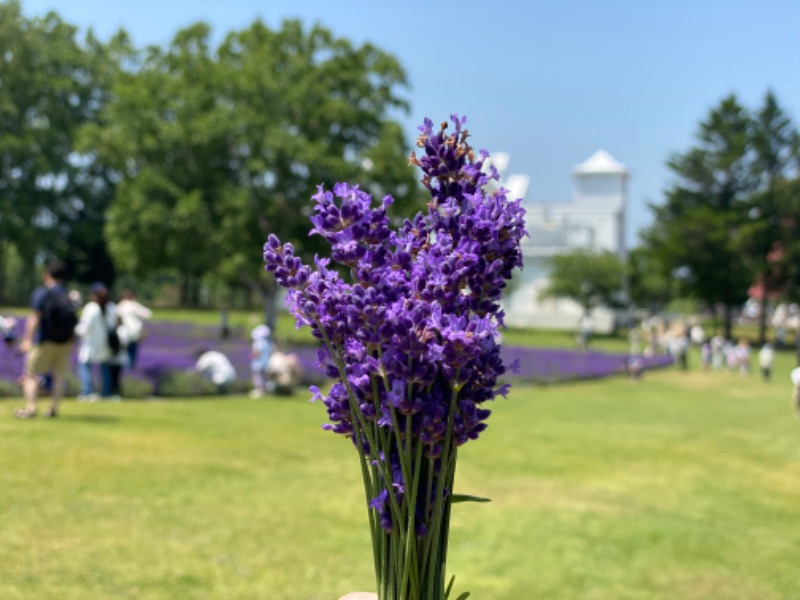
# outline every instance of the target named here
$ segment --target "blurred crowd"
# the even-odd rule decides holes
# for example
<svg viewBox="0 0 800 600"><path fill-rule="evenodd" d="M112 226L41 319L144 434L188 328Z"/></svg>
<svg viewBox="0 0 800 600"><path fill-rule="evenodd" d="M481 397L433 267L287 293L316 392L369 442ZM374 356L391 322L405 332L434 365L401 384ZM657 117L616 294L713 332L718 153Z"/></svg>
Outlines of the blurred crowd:
<svg viewBox="0 0 800 600"><path fill-rule="evenodd" d="M22 334L18 335L18 318L0 315L0 334L7 351L25 354L23 369L18 380L25 398L25 406L14 412L16 417L26 419L36 417L39 396L45 393L51 397L51 405L45 414L48 418L58 416L60 402L63 397L66 377L72 368L74 350L77 349L77 376L79 383L78 402L91 402L99 400L121 401L123 394L123 373L135 369L145 332L145 324L152 318L152 311L138 301L133 290L127 288L115 300L104 283L99 282L92 285L85 303L79 290L67 290L64 284L65 265L57 260L46 265L42 283L32 294L29 313L25 318ZM273 342L270 327L259 325L252 329L251 361L252 397L257 398L269 393L291 394L300 379L300 368L296 355L279 351ZM195 352L195 362L190 371L212 382L220 393L228 392L237 379L236 369L226 355L210 347Z"/></svg>

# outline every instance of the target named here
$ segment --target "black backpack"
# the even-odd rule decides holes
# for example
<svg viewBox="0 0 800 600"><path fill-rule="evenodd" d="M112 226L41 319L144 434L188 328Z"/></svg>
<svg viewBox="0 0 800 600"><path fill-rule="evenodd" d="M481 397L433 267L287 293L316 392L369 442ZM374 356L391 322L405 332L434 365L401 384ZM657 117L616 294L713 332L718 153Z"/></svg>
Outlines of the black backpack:
<svg viewBox="0 0 800 600"><path fill-rule="evenodd" d="M42 307L42 327L46 333L47 337L44 341L52 341L58 343L64 343L70 341L74 336L74 330L78 322L75 306L63 289L50 289L46 294Z"/></svg>

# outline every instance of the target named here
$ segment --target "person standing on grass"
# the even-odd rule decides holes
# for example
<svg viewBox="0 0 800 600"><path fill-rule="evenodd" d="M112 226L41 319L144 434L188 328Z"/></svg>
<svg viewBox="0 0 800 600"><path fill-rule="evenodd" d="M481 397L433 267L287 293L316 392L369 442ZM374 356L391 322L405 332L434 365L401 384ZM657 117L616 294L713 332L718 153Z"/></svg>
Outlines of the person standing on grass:
<svg viewBox="0 0 800 600"><path fill-rule="evenodd" d="M93 389L93 366L99 364L101 376L101 398L111 398L111 380L110 359L119 349L112 352L109 333L116 330L117 324L116 308L114 303L109 300L108 290L103 283L94 283L91 288L90 300L83 309L80 320L76 328L76 333L81 337L81 343L78 355L79 371L79 377L81 384L80 393L78 397L78 401L93 401L98 398Z"/></svg>
<svg viewBox="0 0 800 600"><path fill-rule="evenodd" d="M593 320L589 311L590 310L586 310L579 324L579 344L582 350L588 350L593 331Z"/></svg>
<svg viewBox="0 0 800 600"><path fill-rule="evenodd" d="M725 351L726 341L724 337L718 333L716 333L711 339L711 362L712 368L716 371L720 371L724 369L726 360L725 359Z"/></svg>
<svg viewBox="0 0 800 600"><path fill-rule="evenodd" d="M272 350L271 331L267 325L262 324L257 326L252 330L251 335L252 342L251 347L251 373L253 389L250 393L250 397L255 398L261 398L267 390L268 378L268 369L270 362L270 355Z"/></svg>
<svg viewBox="0 0 800 600"><path fill-rule="evenodd" d="M771 373L774 360L774 350L771 343L765 343L759 351L758 359L762 378L763 381L768 382L771 377Z"/></svg>
<svg viewBox="0 0 800 600"><path fill-rule="evenodd" d="M116 340L115 344L109 343L109 347L111 354L109 361L110 391L112 401L119 402L122 398L122 371L128 366L129 362L128 346L129 342L129 335L117 313L117 325L113 330L116 335ZM109 341L113 341L113 336L110 328Z"/></svg>
<svg viewBox="0 0 800 600"><path fill-rule="evenodd" d="M674 332L670 342L670 353L675 360L680 370L687 371L688 366L689 337L684 327Z"/></svg>
<svg viewBox="0 0 800 600"><path fill-rule="evenodd" d="M740 375L745 376L750 373L750 347L749 343L745 338L741 338L736 348L736 357Z"/></svg>
<svg viewBox="0 0 800 600"><path fill-rule="evenodd" d="M43 276L43 285L34 291L31 300L31 311L26 319L24 331L19 347L20 352L27 354L22 379L23 392L26 402L26 406L15 411L14 416L20 419L29 419L36 416L40 375L52 375L51 406L45 415L50 418L57 417L64 388L64 380L69 369L77 319L74 307L63 285L66 271L64 263L60 261L52 261L46 266Z"/></svg>
<svg viewBox="0 0 800 600"><path fill-rule="evenodd" d="M702 370L707 371L711 368L712 362L712 356L713 356L711 343L709 341L705 341L701 346L700 350L701 362Z"/></svg>
<svg viewBox="0 0 800 600"><path fill-rule="evenodd" d="M143 337L144 321L149 320L152 316L152 311L137 301L134 293L130 288L123 291L117 306L117 313L126 332L128 337L127 348L127 365L131 370L135 368L137 363L139 347L141 341Z"/></svg>
<svg viewBox="0 0 800 600"><path fill-rule="evenodd" d="M793 388L792 403L794 409L798 417L800 417L800 367L796 367L798 368L793 369L790 375L791 380L793 384Z"/></svg>

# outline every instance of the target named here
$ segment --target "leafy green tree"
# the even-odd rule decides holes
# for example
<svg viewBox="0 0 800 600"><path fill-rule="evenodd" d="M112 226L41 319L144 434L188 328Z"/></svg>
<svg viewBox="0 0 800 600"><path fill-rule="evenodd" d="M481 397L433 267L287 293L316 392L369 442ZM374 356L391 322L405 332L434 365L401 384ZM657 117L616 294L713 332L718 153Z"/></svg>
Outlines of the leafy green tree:
<svg viewBox="0 0 800 600"><path fill-rule="evenodd" d="M668 273L663 272L659 263L650 253L646 247L641 246L631 250L628 254L627 272L628 276L628 290L630 299L633 304L640 307L645 307L656 314L674 297L672 279Z"/></svg>
<svg viewBox="0 0 800 600"><path fill-rule="evenodd" d="M1 283L9 267L8 257L31 264L51 254L64 259L74 280L86 283L97 279L113 283L114 270L103 236L103 226L114 183L91 155L80 153L77 144L78 133L83 126L96 120L108 96L111 76L118 66L90 32L82 43L78 41L76 28L64 22L53 12L42 18L25 19L17 2L0 3L0 40L5 51L1 57L0 86L0 157L0 293L9 288ZM35 270L29 268L23 273L31 279L27 287L36 282Z"/></svg>
<svg viewBox="0 0 800 600"><path fill-rule="evenodd" d="M544 291L544 296L570 298L582 306L585 312L599 306L617 306L620 301L625 270L623 261L615 254L609 251L597 252L585 249L578 249L571 252L554 256L550 259L551 269L548 288Z"/></svg>
<svg viewBox="0 0 800 600"><path fill-rule="evenodd" d="M770 187L753 196L751 200L752 205L762 210L769 208L769 213L764 212L764 218L756 220L751 224L755 245L750 258L759 270L760 283L768 293L772 292L790 301L800 301L800 177L776 179ZM760 334L764 335L766 327L762 324Z"/></svg>
<svg viewBox="0 0 800 600"><path fill-rule="evenodd" d="M368 44L358 47L317 25L306 31L298 21L287 21L276 31L257 21L245 30L229 33L219 50L219 65L224 75L224 96L232 108L233 131L241 132L231 150L242 182L238 193L227 196L228 209L219 225L224 245L219 268L230 278L236 278L261 295L269 312L276 289L271 278L264 277L262 262L254 259L270 232L292 241L299 252L308 256L323 249L318 238L308 238L310 197L321 183L329 188L337 181L356 182L377 197L391 193L399 210L412 208L418 191L405 157L409 149L399 124L389 118L390 112L407 109L407 103L396 94L406 83L405 72L395 58Z"/></svg>
<svg viewBox="0 0 800 600"><path fill-rule="evenodd" d="M101 113L102 122L84 129L84 144L117 173L120 180L110 211L106 234L113 257L120 267L142 275L173 267L184 279L184 301L192 302L200 277L209 272L221 273L232 284L245 285L262 296L271 321L275 290L263 271L260 250L271 231L293 241L302 253L313 253L316 241L307 237L310 196L319 185L345 180L360 181L370 192L394 192L402 205L414 199L415 183L403 160L407 147L399 126L388 115L407 106L395 91L405 85L405 74L396 59L368 44L356 47L319 26L306 31L298 21L287 21L276 31L257 21L248 28L228 34L216 51L211 48L209 27L199 23L178 32L168 48L131 52L113 83L113 98Z"/></svg>
<svg viewBox="0 0 800 600"><path fill-rule="evenodd" d="M37 259L49 254L58 254L70 264L74 262L73 245L92 237L99 243L91 249L95 255L105 253L101 237L90 233L90 223L83 218L89 190L95 184L86 176L86 164L75 152L74 142L77 129L93 119L98 106L94 64L87 49L76 40L76 28L66 23L52 12L41 18L28 19L22 14L18 1L0 3L0 142L0 295L6 287L2 280L6 272L6 256L12 248L22 261L32 266ZM75 228L81 222L81 232Z"/></svg>
<svg viewBox="0 0 800 600"><path fill-rule="evenodd" d="M787 276L793 270L780 257L792 254L790 247L800 243L798 239L787 234L788 218L797 218L786 181L797 176L800 154L800 135L790 117L772 92L768 91L759 111L753 116L750 135L753 156L751 167L758 188L749 200L748 218L743 228L747 250L743 255L756 273L762 296L759 323L759 339L762 344L766 338L766 306L769 295L780 293L788 283Z"/></svg>
<svg viewBox="0 0 800 600"><path fill-rule="evenodd" d="M748 208L747 201L756 184L749 161L750 117L734 95L729 95L711 110L706 120L701 123L697 137L697 146L682 154L675 155L668 163L678 180L666 193L666 200L662 205L652 206L656 223L643 234L644 244L660 266L661 271L673 277L681 292L700 300L709 306L722 305L724 312L725 335L731 337L733 308L743 303L754 274L753 269L741 259L746 240L743 230Z"/></svg>
<svg viewBox="0 0 800 600"><path fill-rule="evenodd" d="M222 218L223 197L227 189L235 187L235 174L227 167L228 136L225 127L227 109L219 105L215 88L217 73L208 43L209 28L199 23L178 33L168 48L151 47L141 52L129 46L123 32L117 36L108 50L124 66L113 73L110 100L104 106L97 121L86 126L82 132L82 148L114 175L110 178L116 182L105 228L105 239L119 269L139 276L174 269L180 274L184 302L196 301L200 281L205 272L215 267L220 247L218 231L214 223Z"/></svg>

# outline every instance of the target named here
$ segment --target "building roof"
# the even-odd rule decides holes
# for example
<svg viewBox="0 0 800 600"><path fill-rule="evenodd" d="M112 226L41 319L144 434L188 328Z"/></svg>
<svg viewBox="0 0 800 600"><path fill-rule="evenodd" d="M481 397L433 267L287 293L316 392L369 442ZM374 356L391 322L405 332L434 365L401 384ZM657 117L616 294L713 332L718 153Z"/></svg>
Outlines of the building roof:
<svg viewBox="0 0 800 600"><path fill-rule="evenodd" d="M573 173L577 175L590 174L615 174L628 175L629 171L625 166L617 161L607 151L600 149L584 162L574 167Z"/></svg>

